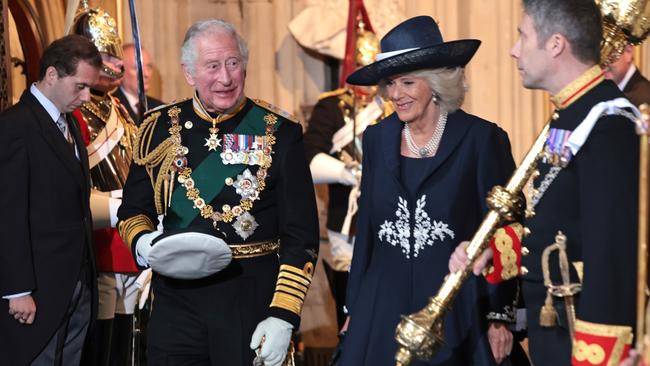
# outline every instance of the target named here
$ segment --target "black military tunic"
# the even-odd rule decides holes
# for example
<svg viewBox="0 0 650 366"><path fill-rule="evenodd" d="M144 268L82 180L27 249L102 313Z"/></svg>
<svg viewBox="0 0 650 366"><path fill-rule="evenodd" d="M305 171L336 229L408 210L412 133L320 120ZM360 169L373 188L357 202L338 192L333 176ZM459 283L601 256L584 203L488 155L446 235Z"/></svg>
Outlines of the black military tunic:
<svg viewBox="0 0 650 366"><path fill-rule="evenodd" d="M218 217L217 228L226 235L226 240L231 247L251 244L257 248L257 252L235 254L232 263L224 270L206 278L195 280L176 280L154 273L152 286L154 293L153 313L149 329L149 359L153 362L186 362L192 360L207 360L214 365L251 365L254 354L248 347L252 333L259 322L269 315L288 321L297 329L303 301L311 280L318 247L318 228L313 186L304 154L301 126L291 121L284 113L265 103L246 99L230 113L217 116L206 114L196 97L148 112L139 130L134 160L124 191L123 203L118 213L120 233L130 247L143 234L154 230L159 214L164 214L163 225L165 231L199 226L214 231L211 215L203 215L208 205ZM177 167L190 167L194 186L190 186L179 178L183 170ZM181 141L180 152L172 137L174 123ZM214 140L209 129L214 127L219 129ZM273 245L280 239L279 257Z"/></svg>
<svg viewBox="0 0 650 366"><path fill-rule="evenodd" d="M571 365L573 341L573 365L606 364L608 357L622 354L625 343L630 341L635 311L635 292L638 166L638 141L632 121L620 113L601 116L582 147L559 172L545 190L543 182L550 180L551 165L540 161L538 166L540 173L533 184L542 196L535 208L535 215L524 222L532 233L522 242L531 252L521 260L530 273L523 276L523 292L527 308L529 347L533 363L537 365ZM576 339L572 340L568 330L567 315L564 300L556 297L552 301L558 315L557 326L545 327L540 326L540 313L547 295L543 280L542 255L545 248L554 243L559 230L565 235L572 283L582 282L582 291L575 296L577 324ZM554 102L558 109L550 126L557 135L570 133L583 121L594 105L623 96L614 83L603 79L602 72L596 65L554 97ZM549 271L553 284L562 284L558 256L556 251L549 256Z"/></svg>

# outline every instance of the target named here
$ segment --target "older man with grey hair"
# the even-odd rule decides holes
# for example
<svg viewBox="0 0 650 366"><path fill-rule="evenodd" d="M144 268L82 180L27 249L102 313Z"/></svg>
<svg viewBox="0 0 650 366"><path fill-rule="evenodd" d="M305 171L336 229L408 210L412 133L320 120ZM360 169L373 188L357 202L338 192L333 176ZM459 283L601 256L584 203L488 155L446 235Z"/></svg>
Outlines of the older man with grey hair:
<svg viewBox="0 0 650 366"><path fill-rule="evenodd" d="M265 365L280 365L286 357L293 329L298 328L302 305L312 277L318 248L318 229L314 192L308 165L304 156L301 127L288 114L265 102L246 98L244 88L248 52L245 43L231 24L220 20L200 21L190 27L183 42L181 61L186 80L196 90L191 98L152 110L145 115L134 148L134 160L124 192L123 203L118 213L120 235L130 247L139 266L154 269L152 284L155 295L149 331L148 357L151 364L252 365L254 360ZM163 215L162 230L158 229L158 215Z"/></svg>

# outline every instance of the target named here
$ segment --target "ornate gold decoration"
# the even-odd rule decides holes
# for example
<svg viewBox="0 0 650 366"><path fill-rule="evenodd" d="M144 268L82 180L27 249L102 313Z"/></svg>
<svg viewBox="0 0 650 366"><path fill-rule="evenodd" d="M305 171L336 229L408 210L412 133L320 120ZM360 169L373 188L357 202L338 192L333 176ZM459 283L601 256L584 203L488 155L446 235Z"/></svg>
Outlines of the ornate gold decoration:
<svg viewBox="0 0 650 366"><path fill-rule="evenodd" d="M92 41L100 52L104 52L120 59L123 59L122 42L119 36L115 19L101 8L89 8L86 1L84 2L75 16L72 27L72 32L86 37Z"/></svg>
<svg viewBox="0 0 650 366"><path fill-rule="evenodd" d="M625 346L631 344L633 337L631 326L610 325L594 323L581 320L577 320L575 326L576 334L582 334L616 339L615 343L612 349L606 364L608 366L618 366L623 354ZM598 346L602 350L602 346L594 343L588 344L578 336L574 344L573 355L576 359L587 359L590 363L601 364L605 359L608 353L603 350L604 355L600 362L591 362L596 361L600 358L592 356L591 360L585 351L589 351L599 353Z"/></svg>
<svg viewBox="0 0 650 366"><path fill-rule="evenodd" d="M630 44L637 45L643 42L650 31L650 2L647 0L595 0L601 10L603 17L603 42L601 46L601 65L606 66L618 59L626 45Z"/></svg>
<svg viewBox="0 0 650 366"><path fill-rule="evenodd" d="M268 113L263 118L266 124L265 135L267 142L267 148L264 152L263 158L259 168L256 173L258 181L258 186L254 194L248 197L242 197L239 205L232 207L222 207L222 212L215 211L214 207L201 198L199 189L195 185L195 181L191 176L192 170L186 165L181 167L177 167L178 175L178 182L184 186L187 191L186 195L188 199L194 203L194 207L199 210L202 217L206 219L211 219L216 229L219 221L228 223L233 221L237 217L251 210L253 206L253 201L259 199L259 195L265 189L265 180L267 176L267 170L271 166L273 147L276 141L274 134L275 130L275 125L278 119L274 114ZM179 156L184 156L185 147L181 143L180 128L177 118L172 120L172 128L170 128L174 149Z"/></svg>
<svg viewBox="0 0 650 366"><path fill-rule="evenodd" d="M437 293L421 311L407 316L403 316L397 327L395 337L400 346L395 358L398 366L407 365L415 358L426 360L430 359L444 341L443 326L444 316L467 277L471 275L473 264L487 247L496 229L515 216L516 210L519 206L519 195L528 180L536 169L536 162L542 152L548 134L550 122L544 127L520 165L513 174L505 187L495 187L489 195L488 202L490 210L472 239L467 249L469 263L465 270L451 273L446 277Z"/></svg>
<svg viewBox="0 0 650 366"><path fill-rule="evenodd" d="M233 244L229 245L232 251L233 258L237 259L257 257L267 255L273 253L278 253L280 245L278 238L273 240L246 244Z"/></svg>
<svg viewBox="0 0 650 366"><path fill-rule="evenodd" d="M545 303L540 312L540 326L549 327L555 326L557 317L556 311L553 305L553 297L564 298L569 331L573 339L575 335L575 327L576 317L573 296L581 291L582 288L580 283L571 283L568 257L566 251L566 247L567 237L559 230L554 243L545 248L542 254L542 268L544 284L547 288L547 294ZM556 286L552 282L549 267L549 259L551 252L558 250L559 266L562 279L562 284Z"/></svg>
<svg viewBox="0 0 650 366"><path fill-rule="evenodd" d="M135 236L143 231L155 231L155 226L149 217L145 215L141 214L130 218L123 220L118 223L118 229L121 239L126 243L129 248L131 248Z"/></svg>
<svg viewBox="0 0 650 366"><path fill-rule="evenodd" d="M365 29L365 23L360 18L358 22L355 56L356 65L361 66L366 66L375 61L377 55L380 51L380 44L379 40L375 34Z"/></svg>
<svg viewBox="0 0 650 366"><path fill-rule="evenodd" d="M604 71L597 65L595 65L585 72L555 95L551 97L551 101L557 109L563 109L569 106L573 102L604 80Z"/></svg>
<svg viewBox="0 0 650 366"><path fill-rule="evenodd" d="M299 316L301 312L302 307L306 294L311 282L312 274L308 274L304 270L284 263L280 268L274 296L270 306L283 308L292 312Z"/></svg>

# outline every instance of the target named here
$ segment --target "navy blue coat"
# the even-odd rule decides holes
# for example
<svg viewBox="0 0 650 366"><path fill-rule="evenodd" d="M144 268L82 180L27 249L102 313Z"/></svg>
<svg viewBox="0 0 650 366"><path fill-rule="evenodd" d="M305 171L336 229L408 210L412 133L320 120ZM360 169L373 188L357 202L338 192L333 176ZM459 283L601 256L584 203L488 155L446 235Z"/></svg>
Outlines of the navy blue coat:
<svg viewBox="0 0 650 366"><path fill-rule="evenodd" d="M359 217L348 291L348 308L351 320L343 348L340 366L381 365L394 365L394 355L399 347L393 336L401 315L416 312L425 306L429 297L433 296L448 273L448 261L452 252L461 241L471 239L487 210L484 198L494 185L505 183L515 167L507 134L496 125L459 110L450 114L437 154L432 159L416 190L404 188L400 174L400 148L402 123L395 114L366 130L363 140L364 148L362 188ZM512 305L514 294L503 300L495 286L488 286L483 277L471 277L460 292L445 320L446 343L428 365L446 364L461 365L494 365L486 335L487 323L486 316L494 306ZM418 192L414 198L407 192Z"/></svg>

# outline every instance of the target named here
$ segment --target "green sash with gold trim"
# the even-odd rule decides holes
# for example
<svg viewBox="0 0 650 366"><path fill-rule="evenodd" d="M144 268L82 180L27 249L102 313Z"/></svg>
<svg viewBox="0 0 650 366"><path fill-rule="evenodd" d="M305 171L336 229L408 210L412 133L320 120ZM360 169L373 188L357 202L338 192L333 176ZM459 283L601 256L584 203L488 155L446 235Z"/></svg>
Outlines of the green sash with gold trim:
<svg viewBox="0 0 650 366"><path fill-rule="evenodd" d="M192 167L189 161L192 172L192 177L206 203L210 203L224 189L226 177L235 177L250 166L243 164L229 165L223 164L220 154L224 151L222 146L217 148L217 152L211 152L198 166ZM187 189L180 184L176 184L176 188L172 194L171 203L173 214L165 216L164 225L166 230L185 228L201 213L195 208L193 202L186 197ZM236 134L257 135L265 136L266 123L263 118L270 112L254 104L253 106L232 133ZM278 118L275 128L279 128L283 118ZM214 210L221 210L221 205L217 205ZM234 206L240 202L231 202Z"/></svg>

